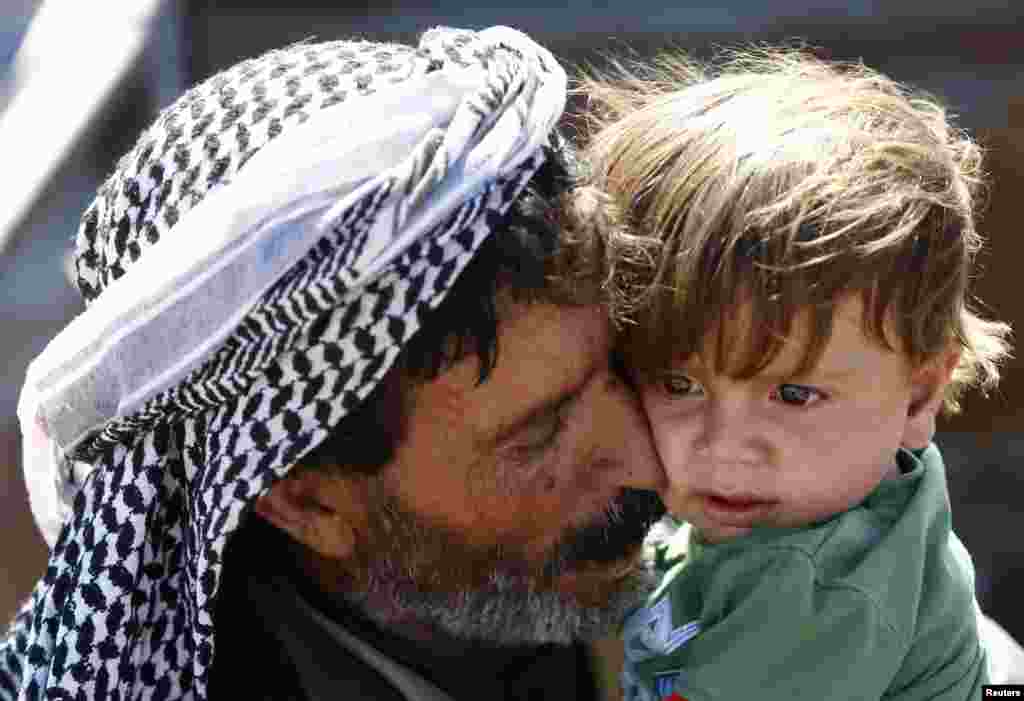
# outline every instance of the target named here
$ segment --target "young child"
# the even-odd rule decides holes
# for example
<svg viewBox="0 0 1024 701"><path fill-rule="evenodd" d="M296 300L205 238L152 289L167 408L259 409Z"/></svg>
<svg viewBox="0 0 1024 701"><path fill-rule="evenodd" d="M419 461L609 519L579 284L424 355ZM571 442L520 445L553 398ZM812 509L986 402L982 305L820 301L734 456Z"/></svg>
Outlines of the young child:
<svg viewBox="0 0 1024 701"><path fill-rule="evenodd" d="M951 529L943 460L932 440L937 412L954 412L965 387L993 388L1009 327L977 316L968 305L968 281L981 240L975 229L975 200L980 178L980 150L952 125L939 105L862 66L831 65L800 53L763 51L740 55L713 72L682 60L668 60L652 75L588 83L583 88L606 111L587 153L595 188L607 194L609 227L604 238L617 311L625 318L624 353L634 373L671 486L663 496L670 513L688 525L657 549L664 580L652 599L625 622L625 699L688 701L763 699L979 699L987 676L986 652L979 641L972 561Z"/></svg>

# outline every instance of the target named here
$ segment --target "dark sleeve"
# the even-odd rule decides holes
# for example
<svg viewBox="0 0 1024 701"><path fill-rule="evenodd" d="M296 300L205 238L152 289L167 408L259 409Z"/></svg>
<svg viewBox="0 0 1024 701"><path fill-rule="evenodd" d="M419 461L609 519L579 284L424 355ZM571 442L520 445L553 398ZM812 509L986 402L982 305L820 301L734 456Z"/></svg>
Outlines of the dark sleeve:
<svg viewBox="0 0 1024 701"><path fill-rule="evenodd" d="M254 701L309 701L302 688L295 666L285 651L283 644L263 625L261 616L256 612L241 610L245 597L226 595L230 590L225 586L218 598L216 613L216 652L209 679L208 698L212 701L235 699L250 699Z"/></svg>
<svg viewBox="0 0 1024 701"><path fill-rule="evenodd" d="M570 646L546 645L525 667L518 671L510 670L506 683L507 701L565 701L569 699L581 701L599 701L589 650L581 642Z"/></svg>
<svg viewBox="0 0 1024 701"><path fill-rule="evenodd" d="M214 623L216 631L214 659L209 677L208 698L212 701L240 699L263 701L316 701L315 694L301 676L302 665L297 665L279 635L280 610L269 611L267 607L275 605L253 597L254 583L295 573L287 555L289 546L280 531L256 518L250 518L232 538L225 551L222 580L217 595ZM325 631L315 626L307 641L309 653L304 663L329 656L331 683L330 696L345 700L404 701L404 697L379 673L333 641Z"/></svg>

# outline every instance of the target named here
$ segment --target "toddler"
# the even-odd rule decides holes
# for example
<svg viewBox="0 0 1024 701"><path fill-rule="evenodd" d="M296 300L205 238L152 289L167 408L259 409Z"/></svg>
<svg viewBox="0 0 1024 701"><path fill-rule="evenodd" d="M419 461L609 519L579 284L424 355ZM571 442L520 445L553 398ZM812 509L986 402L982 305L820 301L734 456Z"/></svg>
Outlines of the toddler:
<svg viewBox="0 0 1024 701"><path fill-rule="evenodd" d="M971 308L967 285L981 241L974 222L981 159L975 143L952 126L940 105L862 66L828 64L796 51L740 54L714 71L678 59L664 61L654 74L585 85L607 120L588 148L594 188L607 194L608 283L624 326L623 353L632 369L671 485L662 498L684 527L656 549L663 580L653 598L625 622L625 699L686 701L762 699L978 699L987 680L986 653L979 640L972 561L951 528L943 458L932 441L937 413L955 411L964 388L994 388L1007 345L1008 326L981 318Z"/></svg>

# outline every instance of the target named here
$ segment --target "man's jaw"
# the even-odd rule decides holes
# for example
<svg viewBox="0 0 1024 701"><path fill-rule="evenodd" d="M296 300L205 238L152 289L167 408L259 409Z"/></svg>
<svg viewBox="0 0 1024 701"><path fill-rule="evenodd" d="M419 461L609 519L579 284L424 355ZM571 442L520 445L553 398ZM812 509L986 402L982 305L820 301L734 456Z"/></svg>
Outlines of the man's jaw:
<svg viewBox="0 0 1024 701"><path fill-rule="evenodd" d="M641 558L642 542L649 528L665 511L656 495L631 490L623 492L593 524L570 530L542 563L530 565L521 558L491 552L492 565L485 578L477 567L471 581L450 581L441 587L439 562L428 571L408 566L400 552L391 551L391 557L363 563L363 591L347 593L345 597L381 625L396 631L424 631L424 625L452 638L496 645L568 644L574 640L598 638L613 629L630 609L642 602L655 586L655 577ZM421 534L434 527L419 523ZM439 559L450 551L440 550ZM478 552L476 560L486 560Z"/></svg>
<svg viewBox="0 0 1024 701"><path fill-rule="evenodd" d="M369 588L359 593L349 592L345 598L381 627L408 638L426 641L482 644L496 646L530 646L550 643L569 644L577 640L593 640L609 634L628 612L643 602L654 589L657 581L653 572L639 556L639 547L636 552L614 563L583 563L559 575L554 581L542 583L495 569L485 586L473 586L442 592L424 591L415 581L401 576L394 578L395 571L371 574Z"/></svg>

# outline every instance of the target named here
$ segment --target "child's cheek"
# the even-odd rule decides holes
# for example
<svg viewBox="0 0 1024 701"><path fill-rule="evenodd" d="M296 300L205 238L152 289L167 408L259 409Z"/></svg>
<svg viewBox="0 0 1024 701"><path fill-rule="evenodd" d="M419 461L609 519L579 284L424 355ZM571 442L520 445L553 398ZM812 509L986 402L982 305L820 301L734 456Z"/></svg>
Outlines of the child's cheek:
<svg viewBox="0 0 1024 701"><path fill-rule="evenodd" d="M670 483L682 481L687 467L686 452L682 448L681 433L678 429L676 423L666 417L656 409L648 411L648 418L651 429L656 451ZM645 406L649 406L645 401Z"/></svg>
<svg viewBox="0 0 1024 701"><path fill-rule="evenodd" d="M667 509L672 515L679 516L684 513L684 504L689 490L686 486L687 460L683 459L686 451L682 451L680 443L681 435L677 421L664 405L664 397L649 386L641 387L640 395L651 429L655 447L668 479L666 486L660 492L661 498Z"/></svg>

